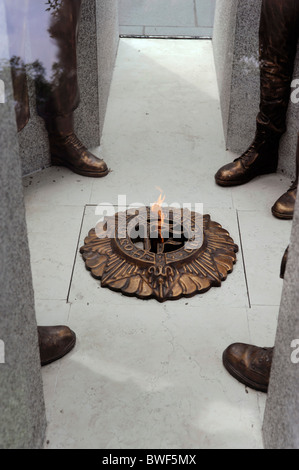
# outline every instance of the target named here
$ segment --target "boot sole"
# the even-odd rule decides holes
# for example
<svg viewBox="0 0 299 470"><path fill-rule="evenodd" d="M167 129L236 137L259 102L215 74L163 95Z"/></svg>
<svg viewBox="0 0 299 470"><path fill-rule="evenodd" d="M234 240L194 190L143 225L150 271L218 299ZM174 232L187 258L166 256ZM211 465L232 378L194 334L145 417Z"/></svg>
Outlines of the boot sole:
<svg viewBox="0 0 299 470"><path fill-rule="evenodd" d="M255 177L248 179L240 181L231 181L221 180L217 178L215 178L216 184L223 187L228 187L239 186L247 183L253 179Z"/></svg>
<svg viewBox="0 0 299 470"><path fill-rule="evenodd" d="M271 170L267 169L269 170L261 170L258 174L248 178L240 180L222 180L220 179L215 177L215 182L216 180L217 185L224 187L228 187L239 186L245 184L249 182L255 178L261 176L269 174L276 173L276 169Z"/></svg>
<svg viewBox="0 0 299 470"><path fill-rule="evenodd" d="M267 393L268 389L268 386L259 384L251 380L246 378L243 376L223 357L223 364L226 370L236 379L244 385L249 387L255 390L260 392Z"/></svg>
<svg viewBox="0 0 299 470"><path fill-rule="evenodd" d="M109 173L109 169L105 170L107 171L99 172L93 171L81 170L67 162L64 161L58 157L54 155L51 156L51 161L52 165L57 166L62 166L66 167L72 171L73 172L82 176L91 177L95 177L99 178L104 177Z"/></svg>
<svg viewBox="0 0 299 470"><path fill-rule="evenodd" d="M293 220L293 215L289 216L291 215L286 215L282 213L276 212L275 210L271 209L273 216L279 219L284 220Z"/></svg>

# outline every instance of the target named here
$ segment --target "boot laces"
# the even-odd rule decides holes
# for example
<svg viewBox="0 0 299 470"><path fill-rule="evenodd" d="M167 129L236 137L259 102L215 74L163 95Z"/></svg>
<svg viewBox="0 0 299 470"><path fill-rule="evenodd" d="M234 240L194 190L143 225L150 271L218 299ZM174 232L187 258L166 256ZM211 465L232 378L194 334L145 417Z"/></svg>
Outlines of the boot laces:
<svg viewBox="0 0 299 470"><path fill-rule="evenodd" d="M253 142L245 152L239 157L234 161L242 160L246 165L249 159L249 164L250 162L252 157L252 153L257 151L259 147L263 145L267 140L267 135L266 131L259 130L256 134Z"/></svg>
<svg viewBox="0 0 299 470"><path fill-rule="evenodd" d="M66 137L65 144L69 144L73 146L78 150L86 149L82 143L76 135L74 133L70 135Z"/></svg>
<svg viewBox="0 0 299 470"><path fill-rule="evenodd" d="M234 160L234 161L238 161L241 160L245 163L251 158L252 154L252 152L256 150L256 143L253 143L242 155Z"/></svg>

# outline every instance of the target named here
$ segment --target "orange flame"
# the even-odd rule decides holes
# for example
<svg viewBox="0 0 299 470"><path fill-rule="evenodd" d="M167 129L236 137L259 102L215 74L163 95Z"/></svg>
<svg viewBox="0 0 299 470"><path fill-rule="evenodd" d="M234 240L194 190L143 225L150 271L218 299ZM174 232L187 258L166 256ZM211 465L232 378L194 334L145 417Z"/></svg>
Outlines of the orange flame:
<svg viewBox="0 0 299 470"><path fill-rule="evenodd" d="M160 191L160 194L157 201L156 202L152 204L151 209L153 212L157 212L158 214L158 231L159 237L163 244L164 240L162 236L162 228L164 224L165 219L165 215L162 209L162 205L165 200L165 195L162 196L163 192L160 188L156 188Z"/></svg>

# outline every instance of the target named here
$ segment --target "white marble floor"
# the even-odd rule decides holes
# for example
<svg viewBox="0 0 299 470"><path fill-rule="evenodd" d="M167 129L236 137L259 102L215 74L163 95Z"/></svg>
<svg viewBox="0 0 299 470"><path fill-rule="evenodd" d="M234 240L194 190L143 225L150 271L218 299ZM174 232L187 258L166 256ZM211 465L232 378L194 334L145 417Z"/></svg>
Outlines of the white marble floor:
<svg viewBox="0 0 299 470"><path fill-rule="evenodd" d="M119 0L119 12L120 34L124 35L147 36L181 36L202 37L209 38L212 36L215 7L215 0L163 0L162 2L159 0Z"/></svg>
<svg viewBox="0 0 299 470"><path fill-rule="evenodd" d="M279 276L280 261L290 236L291 222L277 220L271 215L270 206L288 187L291 182L279 174L262 177L242 187L224 189L215 185L213 176L217 169L235 156L225 151L211 41L121 39L105 124L101 153L113 171L106 178L97 180L77 176L66 169L54 167L24 178L24 187L36 304L37 320L40 325L67 324L77 333L77 346L68 356L42 369L48 423L46 448L158 449L262 448L261 428L266 396L246 388L231 377L222 366L221 353L232 342L248 342L264 346L273 346L282 286ZM78 249L98 218L95 214L96 204L118 204L118 195L126 195L127 205L136 202L150 204L158 196L157 187L163 188L168 203L204 203L204 211L228 230L240 248L236 268L220 288L213 288L206 294L161 304L154 300L146 301L126 297L102 288L86 269Z"/></svg>

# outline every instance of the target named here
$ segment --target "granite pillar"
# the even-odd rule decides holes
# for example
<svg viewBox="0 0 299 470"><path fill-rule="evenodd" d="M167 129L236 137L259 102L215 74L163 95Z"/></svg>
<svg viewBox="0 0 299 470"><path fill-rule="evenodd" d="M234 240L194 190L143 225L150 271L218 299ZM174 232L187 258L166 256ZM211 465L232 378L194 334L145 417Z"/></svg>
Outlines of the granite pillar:
<svg viewBox="0 0 299 470"><path fill-rule="evenodd" d="M273 361L264 417L263 430L264 446L268 449L299 449L299 443L299 322L299 207L296 203L295 213L292 230L289 253L284 282L276 335Z"/></svg>
<svg viewBox="0 0 299 470"><path fill-rule="evenodd" d="M34 304L34 299L26 225L22 186L21 164L19 154L10 69L8 63L8 45L3 0L0 0L0 77L5 89L5 102L0 104L0 181L0 228L0 329L0 449L35 449L42 448L46 425L45 411Z"/></svg>
<svg viewBox="0 0 299 470"><path fill-rule="evenodd" d="M214 29L213 47L219 88L226 148L237 153L243 152L252 141L255 131L255 120L259 107L259 80L258 35L261 0L217 0ZM272 366L269 390L267 398L263 427L264 447L271 449L299 449L299 394L298 390L299 378L299 233L299 206L297 202L293 224L289 256L284 283L275 343L275 352ZM290 100L287 118L287 131L281 140L280 149L279 171L283 172L292 179L295 175L295 155L299 117L298 94L294 88L297 103ZM297 52L294 75L294 80L299 76L299 56Z"/></svg>
<svg viewBox="0 0 299 470"><path fill-rule="evenodd" d="M91 148L100 145L109 92L118 45L119 38L118 23L118 7L117 0L83 0L82 13L79 30L78 55L78 73L81 101L79 106L75 113L75 131L86 147ZM19 138L23 176L51 165L50 158L48 140L43 121L36 113L35 100L35 90L33 81L28 77L31 119L23 131L19 134Z"/></svg>
<svg viewBox="0 0 299 470"><path fill-rule="evenodd" d="M213 44L217 77L219 88L221 107L226 148L234 153L243 153L252 142L255 132L255 121L259 108L260 85L259 80L260 74L259 70L258 37L261 4L262 0L217 0L214 27ZM281 140L278 171L284 173L293 180L295 176L295 156L299 116L299 105L290 101L287 118L287 131ZM299 53L297 55L294 74L294 78L299 77Z"/></svg>

